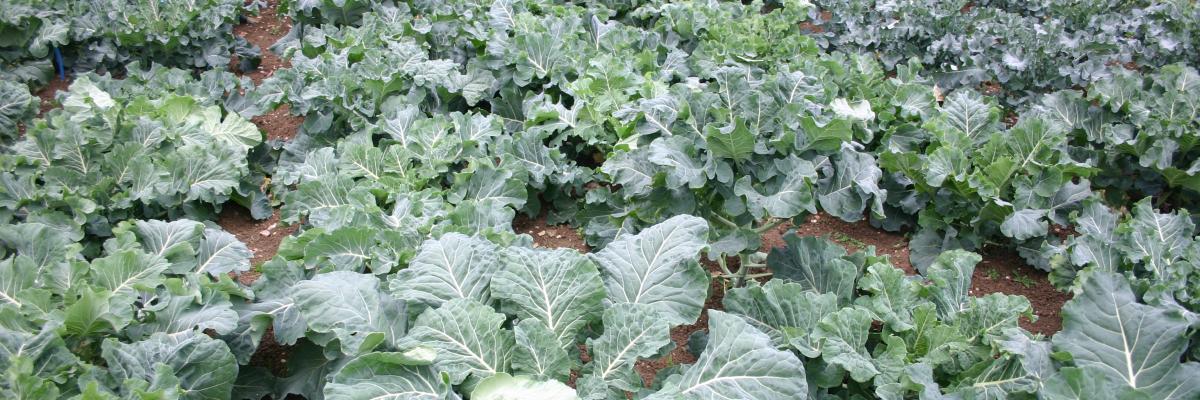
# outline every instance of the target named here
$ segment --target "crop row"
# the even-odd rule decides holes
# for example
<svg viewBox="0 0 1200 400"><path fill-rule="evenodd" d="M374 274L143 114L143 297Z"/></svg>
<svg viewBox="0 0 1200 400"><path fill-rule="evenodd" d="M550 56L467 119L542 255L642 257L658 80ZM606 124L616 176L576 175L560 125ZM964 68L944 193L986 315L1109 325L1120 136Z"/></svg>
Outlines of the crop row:
<svg viewBox="0 0 1200 400"><path fill-rule="evenodd" d="M232 55L254 57L231 27L246 7L239 1L155 1L102 13L75 2L46 4L7 0L4 75L24 78L0 84L0 138L0 316L0 393L12 398L257 398L586 399L978 398L1195 398L1200 392L1196 347L1200 248L1191 214L1199 180L1200 76L1194 68L1194 2L1030 5L1022 2L923 2L867 9L860 2L606 2L498 1L400 2L325 1L283 2L298 24L271 49L291 62L257 85L224 69ZM1032 309L1020 295L971 295L971 277L984 246L1011 247L1075 297L1063 307L1063 329L1050 340L1019 328ZM762 232L818 212L911 234L910 259L920 275L909 275L869 248L853 254L825 239L786 235L786 246L760 253ZM230 202L298 228L267 262L251 266L251 249L210 221ZM578 227L596 252L538 248L511 227L518 212ZM36 118L38 101L20 81L44 81L50 47L72 59L73 83L55 99L60 106ZM686 341L696 363L670 366L646 380L635 366L673 352L672 329L702 321L709 327ZM268 141L249 119L283 105L305 121L290 141ZM284 370L267 370L250 362L266 337L291 349ZM1137 16L1118 33L1107 30L1122 12ZM715 282L725 297L718 308L705 307ZM250 285L234 278L249 271L262 275Z"/></svg>

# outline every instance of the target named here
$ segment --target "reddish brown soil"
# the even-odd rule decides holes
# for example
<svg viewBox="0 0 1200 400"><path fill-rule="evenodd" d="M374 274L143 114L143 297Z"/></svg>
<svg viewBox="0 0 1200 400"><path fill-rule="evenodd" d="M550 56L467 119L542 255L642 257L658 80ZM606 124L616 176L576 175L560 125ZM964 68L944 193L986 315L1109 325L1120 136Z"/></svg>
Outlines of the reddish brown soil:
<svg viewBox="0 0 1200 400"><path fill-rule="evenodd" d="M1048 281L1047 274L1026 265L1021 257L1009 250L988 248L982 252L983 260L976 268L972 281L972 294L978 296L996 292L1024 296L1029 299L1038 319L1036 322L1022 318L1021 326L1029 331L1050 336L1061 329L1061 307L1070 298L1069 294L1058 291ZM804 236L827 236L854 252L865 246L875 246L877 254L888 255L894 265L910 274L917 273L909 261L908 241L902 234L883 231L875 228L865 221L849 223L823 213L808 217L805 225L796 230L797 234ZM781 247L785 245L782 237L792 226L785 224L763 235L764 248Z"/></svg>
<svg viewBox="0 0 1200 400"><path fill-rule="evenodd" d="M216 223L248 246L253 252L252 265L258 265L274 257L283 238L294 232L298 228L295 226L283 226L278 222L279 218L278 210L269 218L261 221L255 220L251 217L250 212L244 208L235 204L230 203L225 205ZM250 284L259 277L259 272L249 271L239 275L238 280L245 284Z"/></svg>
<svg viewBox="0 0 1200 400"><path fill-rule="evenodd" d="M997 292L1024 296L1029 299L1038 318L1037 322L1021 319L1021 326L1030 331L1049 336L1061 329L1060 309L1070 296L1053 288L1047 278L1047 274L1026 265L1021 257L1008 250L987 248L982 253L984 259L977 267L973 277L972 294L977 296ZM798 229L797 233L804 236L826 236L854 251L865 245L875 245L877 254L889 255L893 264L911 274L916 273L909 260L908 240L901 234L883 231L870 226L868 222L848 223L824 214L819 214L809 218L806 224ZM782 234L792 227L786 225L764 235L764 246L783 246ZM1016 280L1024 280L1028 287ZM989 279L996 275L1000 279ZM1019 277L1030 278L1025 280Z"/></svg>
<svg viewBox="0 0 1200 400"><path fill-rule="evenodd" d="M1016 113L1012 111L1008 111L1004 117L1003 122L1007 128L1011 128L1016 125L1019 121L1019 117Z"/></svg>
<svg viewBox="0 0 1200 400"><path fill-rule="evenodd" d="M268 326L267 330L261 340L258 347L249 362L248 366L260 366L267 369L275 376L280 377L287 376L287 358L291 349L291 346L282 345L276 341L273 335L273 328Z"/></svg>
<svg viewBox="0 0 1200 400"><path fill-rule="evenodd" d="M981 91L984 95L991 96L1000 96L1004 91L1002 86L998 82L992 81L987 81L980 84Z"/></svg>
<svg viewBox="0 0 1200 400"><path fill-rule="evenodd" d="M295 232L297 226L283 226L279 224L279 210L268 219L261 221L253 220L249 211L240 206L230 203L223 210L217 222L220 226L246 244L253 252L252 265L258 265L274 257L283 238ZM262 9L257 16L247 16L247 23L234 27L234 33L245 38L262 49L262 61L255 71L236 71L257 84L280 68L291 67L286 61L270 51L269 47L291 29L290 17L276 15L278 0L268 0L268 6ZM289 107L285 105L262 115L252 118L252 122L266 134L267 139L289 140L294 137L304 117L291 115ZM268 328L248 365L264 367L276 376L287 376L287 359L291 349L275 341L272 329ZM250 285L261 275L256 271L249 271L236 276L240 283ZM233 59L230 66L238 66L238 61ZM288 399L304 397L288 395Z"/></svg>
<svg viewBox="0 0 1200 400"><path fill-rule="evenodd" d="M59 79L56 74L49 83L49 84L36 92L35 95L40 98L41 102L38 117L42 117L50 110L61 106L56 99L56 94L60 91L66 91L69 87L71 83L71 78L63 79Z"/></svg>
<svg viewBox="0 0 1200 400"><path fill-rule="evenodd" d="M277 15L276 10L279 0L269 0L267 7L261 9L258 16L247 16L247 23L234 27L234 33L245 38L246 40L262 49L262 61L255 71L244 71L240 74L250 78L256 85L279 69L290 67L290 63L272 52L268 49L291 29L290 17ZM266 133L267 139L291 140L294 136L305 118L290 114L290 108L285 104L276 109L252 118L252 122ZM230 66L237 66L237 60L233 60Z"/></svg>
<svg viewBox="0 0 1200 400"><path fill-rule="evenodd" d="M290 105L284 104L278 108L262 115L253 117L250 121L265 132L268 140L276 139L285 141L293 138L297 133L299 128L304 121L304 117L290 114Z"/></svg>
<svg viewBox="0 0 1200 400"><path fill-rule="evenodd" d="M874 246L876 254L889 256L891 263L911 274L916 273L909 260L908 241L902 234L884 231L873 227L865 220L854 223L850 223L823 213L806 217L806 223L796 229L796 233L801 236L825 236L842 245L852 252L864 249L868 246ZM783 235L793 227L789 222L763 235L763 245L764 251L777 247L784 247Z"/></svg>
<svg viewBox="0 0 1200 400"><path fill-rule="evenodd" d="M1046 273L1026 265L1021 257L1010 249L986 248L982 250L983 260L976 268L972 278L971 295L980 296L992 293L1001 293L1025 296L1030 302L1038 321L1032 321L1022 318L1020 322L1022 327L1032 332L1039 333L1048 337L1061 330L1062 324L1061 309L1064 303L1071 298L1070 294L1059 291L1050 284Z"/></svg>
<svg viewBox="0 0 1200 400"><path fill-rule="evenodd" d="M244 37L248 42L262 48L262 59L257 71L244 71L244 76L250 77L256 85L265 78L271 76L277 69L291 67L288 62L270 51L269 48L281 38L288 33L292 25L290 17L277 15L276 11L279 0L268 0L268 6L260 10L257 16L247 15L247 23L233 27L234 34Z"/></svg>
<svg viewBox="0 0 1200 400"><path fill-rule="evenodd" d="M515 232L532 235L535 247L550 248L571 248L584 253L590 252L590 248L576 229L568 225L547 225L544 214L534 220L524 215L517 215L512 224Z"/></svg>

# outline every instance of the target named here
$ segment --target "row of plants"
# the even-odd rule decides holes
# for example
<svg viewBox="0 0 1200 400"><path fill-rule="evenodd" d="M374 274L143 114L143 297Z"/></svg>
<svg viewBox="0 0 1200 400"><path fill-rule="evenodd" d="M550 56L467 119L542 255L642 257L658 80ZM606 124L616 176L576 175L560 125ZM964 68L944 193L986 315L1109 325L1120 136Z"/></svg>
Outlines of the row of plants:
<svg viewBox="0 0 1200 400"><path fill-rule="evenodd" d="M26 131L0 158L3 313L8 313L5 389L13 397L144 398L261 398L298 394L310 398L578 398L1033 397L1192 398L1197 394L1193 266L1195 226L1182 207L1189 207L1198 91L1193 68L1174 64L1145 74L1121 71L1084 89L1048 93L1015 110L969 88L944 92L919 59L896 65L869 54L826 53L818 40L792 30L814 10L809 4L669 3L572 5L540 1L452 2L305 2L288 5L301 23L274 48L293 63L256 87L223 71L194 72L131 64L124 80L93 74L80 75L45 119L29 120L37 101L15 86L3 116ZM1029 302L1016 295L969 296L970 276L980 256L967 252L991 244L1013 246L1077 297L1064 308L1064 329L1051 342L1019 329L1017 319L1030 314ZM866 219L885 230L913 229L912 260L922 276L908 276L870 251L852 254L827 241L788 236L788 247L759 254L761 232L820 210L847 221ZM251 267L249 249L207 221L231 199L264 218L278 205L282 222L299 226L268 263ZM511 227L517 212L580 226L596 253L539 249ZM671 352L670 328L694 323L704 313L710 328L687 343L699 362L665 369L649 383L636 374L635 364ZM306 118L295 139L268 144L247 118L282 103ZM291 349L283 373L247 365L267 333ZM713 278L725 281L724 311L704 310ZM253 269L263 275L248 287L227 275ZM1052 225L1072 226L1076 234L1061 238L1049 232ZM700 265L701 253L714 261L712 274Z"/></svg>
<svg viewBox="0 0 1200 400"><path fill-rule="evenodd" d="M128 65L125 80L92 74L76 76L69 90L57 95L61 107L49 111L44 117L24 123L24 135L8 145L0 160L0 181L4 223L37 222L52 226L74 239L109 237L114 226L127 219L212 219L223 204L234 198L250 207L257 203L269 210L262 187L265 178L260 163L250 161L261 150L263 135L247 118L225 104L236 104L250 84L228 72L213 70L196 77L187 71L154 66L144 69L136 63Z"/></svg>
<svg viewBox="0 0 1200 400"><path fill-rule="evenodd" d="M242 70L252 70L258 63L260 50L232 33L232 28L244 15L255 11L266 2L237 0L5 0L0 2L0 8L5 11L0 17L0 80L26 82L36 86L48 83L57 66L72 72L84 72L114 68L118 70L131 61L151 62L184 68L207 68L224 69L236 54Z"/></svg>
<svg viewBox="0 0 1200 400"><path fill-rule="evenodd" d="M483 237L449 233L421 242L405 269L388 273L388 258L371 247L331 246L307 241L319 227L287 239L278 256L259 268L263 276L250 288L237 283L226 273L249 270L250 251L228 234L193 221L130 221L117 226L98 257L90 258L62 232L35 222L3 226L0 235L13 252L0 266L3 285L5 395L15 398L256 398L300 393L310 399L423 398L624 398L634 392L640 398L788 398L861 396L897 399L922 396L1079 398L1108 392L1115 398L1192 398L1199 389L1193 378L1198 364L1177 362L1189 345L1182 334L1194 323L1183 309L1141 303L1122 275L1096 272L1083 293L1064 307L1064 330L1050 342L1018 328L1018 318L1032 314L1027 299L1010 295L970 296L970 276L980 256L959 249L941 254L922 277L910 276L870 250L852 254L827 239L787 236L787 247L774 249L765 261L776 276L769 282L728 290L723 311L707 310L708 333L692 336L687 344L698 362L665 369L648 385L634 369L638 360L663 356L673 350L670 329L699 318L712 280L698 262L707 240L707 223L698 217L677 216L634 235L624 235L590 256L567 249L534 249L525 244L500 245ZM267 329L279 341L295 345L283 378L246 364ZM1140 331L1136 341L1121 335Z"/></svg>
<svg viewBox="0 0 1200 400"><path fill-rule="evenodd" d="M528 193L500 188L502 180L491 180L508 207L536 215L546 204L552 220L580 225L596 247L683 213L703 217L709 226L709 253L735 285L745 284L752 267L767 268L756 253L760 233L784 220L821 210L850 221L866 218L887 229L916 228L912 260L923 273L943 251L998 243L1018 247L1033 265L1054 270L1056 284L1082 293L1092 273L1124 272L1147 302L1166 308L1191 302L1185 283L1192 269L1169 252L1136 250L1166 232L1143 229L1102 240L1113 255L1103 266L1082 255L1088 232L1065 241L1049 233L1051 225L1075 226L1080 214L1099 210L1118 215L1103 204L1129 204L1148 195L1187 201L1185 180L1170 163L1136 169L1137 181L1126 178L1131 172L1105 168L1108 162L1135 162L1158 137L1175 141L1188 135L1159 135L1152 126L1195 123L1187 75L1196 73L1186 66L1171 66L1147 75L1119 71L1087 90L1052 93L1013 116L994 99L967 88L944 94L917 61L895 66L894 75L872 57L821 53L806 37L778 38L782 25L808 9L783 7L763 14L753 6L699 3L660 4L631 9L625 17L596 5L586 10L618 19L586 21L582 9L542 2L453 3L357 6L355 13L315 12L320 6L308 2L308 18L337 14L330 24L301 26L276 47L302 66L267 83L270 95L336 133L327 135L307 133L284 156L310 151L312 144L362 141L441 142L450 131L440 115L478 114L500 116L503 135L540 136L533 144L556 146L561 154L524 163ZM1092 104L1101 88L1120 80L1127 91L1146 90L1136 106ZM497 154L457 164L464 171L532 156ZM1189 223L1173 233L1183 242L1168 249L1189 248L1194 231ZM403 53L404 64L370 54L383 48L404 49ZM1164 219L1170 215L1148 208L1127 219ZM1129 147L1085 130L1121 132ZM1186 150L1163 143L1170 158L1187 161ZM566 177L547 188L540 176L546 171ZM403 176L425 168L411 165L391 172ZM464 183L450 172L440 182ZM598 168L580 168L594 165L597 152L605 155ZM739 270L724 256L740 255ZM487 15L468 22L454 15ZM384 183L389 175L361 174ZM330 76L346 77L341 83L326 84ZM703 26L706 21L745 22Z"/></svg>
<svg viewBox="0 0 1200 400"><path fill-rule="evenodd" d="M1200 7L1190 1L1128 1L1106 0L1082 2L1067 0L1035 1L973 1L915 1L886 4L857 0L818 0L810 13L810 34L826 48L854 52L875 52L888 68L916 57L944 87L977 86L985 82L1002 91L1006 102L1018 103L1033 100L1043 91L1083 86L1112 76L1124 68L1151 69L1179 62L1195 63L1200 36L1196 21L1200 20Z"/></svg>
<svg viewBox="0 0 1200 400"><path fill-rule="evenodd" d="M1048 233L1051 225L1071 226L1070 216L1088 197L1101 196L1110 205L1131 204L1150 195L1162 206L1187 207L1194 188L1190 132L1197 125L1195 70L1181 64L1147 74L1122 71L1085 89L1050 93L1016 112L971 89L942 92L917 60L896 66L893 77L872 55L821 54L808 37L794 35L795 45L776 45L782 21L803 19L808 6L790 4L763 14L752 6L700 3L648 4L629 12L628 20L585 21L583 10L547 3L495 3L489 6L450 2L434 8L424 4L376 5L377 11L356 13L355 24L302 25L277 46L297 65L264 83L264 100L285 103L312 120L329 120L333 132L356 132L385 120L394 137L418 114L473 113L499 116L509 131L535 132L564 155L569 167L601 164L595 179L607 185L580 191L590 177L549 187L550 221L583 225L592 245L602 245L619 231L633 231L676 214L708 215L721 253L736 254L757 248L757 224L769 218L787 219L819 209L852 222L867 215L884 229L917 228L914 262L923 268L944 248L977 249L990 242L1015 243L1032 264L1049 270L1062 244ZM694 21L742 20L747 26L700 26ZM485 22L467 24L461 19L431 15L486 15ZM284 157L303 153L310 142L302 138ZM390 111L386 101L411 103L401 112Z"/></svg>

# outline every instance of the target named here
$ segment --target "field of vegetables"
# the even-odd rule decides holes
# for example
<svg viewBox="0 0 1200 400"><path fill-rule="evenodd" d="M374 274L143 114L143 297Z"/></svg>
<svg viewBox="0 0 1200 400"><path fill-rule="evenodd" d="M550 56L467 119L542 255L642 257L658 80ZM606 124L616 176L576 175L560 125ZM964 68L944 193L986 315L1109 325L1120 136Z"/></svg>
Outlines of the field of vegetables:
<svg viewBox="0 0 1200 400"><path fill-rule="evenodd" d="M0 399L610 400L810 399L1200 399L1200 231L1200 119L1200 4L1193 0L690 0L0 0Z"/></svg>

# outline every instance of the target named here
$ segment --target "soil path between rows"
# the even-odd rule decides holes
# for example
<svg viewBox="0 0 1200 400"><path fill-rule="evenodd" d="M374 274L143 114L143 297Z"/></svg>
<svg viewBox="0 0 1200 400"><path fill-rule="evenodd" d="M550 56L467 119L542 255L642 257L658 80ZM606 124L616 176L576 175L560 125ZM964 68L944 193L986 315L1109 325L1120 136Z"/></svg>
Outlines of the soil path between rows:
<svg viewBox="0 0 1200 400"><path fill-rule="evenodd" d="M252 71L241 71L240 75L251 79L255 85L261 84L263 80L273 75L277 70L290 67L289 61L270 51L271 46L290 31L292 24L290 17L277 15L278 0L268 0L268 5L259 11L258 16L246 15L246 23L234 27L233 32L261 49L261 61L257 69ZM289 106L285 104L260 116L251 119L266 135L267 139L289 140L294 137L304 118L291 114ZM230 63L232 67L237 65L236 60Z"/></svg>
<svg viewBox="0 0 1200 400"><path fill-rule="evenodd" d="M298 226L283 226L279 221L280 214L277 209L269 219L255 220L245 208L229 202L224 207L216 223L249 247L253 253L252 264L255 268L237 276L238 281L250 286L260 275L256 267L274 257L283 238L296 231ZM234 73L250 78L256 86L279 69L291 67L288 62L270 51L270 47L291 29L290 17L277 15L278 0L268 0L267 6L261 9L257 16L246 16L246 22L233 28L234 33L261 48L262 60L255 71L238 71L233 67ZM287 141L294 137L303 121L303 117L292 115L288 106L283 105L262 115L250 119L264 133L267 140ZM272 331L268 328L251 359L249 366L265 368L279 378L288 375L287 361L292 349L275 341ZM302 397L288 395L289 399ZM237 66L236 59L230 66Z"/></svg>
<svg viewBox="0 0 1200 400"><path fill-rule="evenodd" d="M247 15L245 23L234 27L233 32L262 49L262 60L257 69L253 71L235 71L242 76L249 77L256 85L279 69L291 67L288 62L270 51L270 47L289 32L292 26L291 18L277 14L278 0L268 0L267 6L260 10L257 16ZM257 266L275 256L282 239L296 230L296 226L286 227L279 224L279 213L277 209L273 216L265 220L254 220L246 209L231 203L225 205L216 223L246 244L255 253L251 264ZM289 108L285 105L263 115L252 118L252 122L265 133L268 140L289 140L294 137L304 118L291 115ZM247 284L252 283L259 275L254 271L240 275L238 279ZM237 65L236 61L230 65Z"/></svg>

